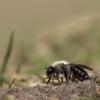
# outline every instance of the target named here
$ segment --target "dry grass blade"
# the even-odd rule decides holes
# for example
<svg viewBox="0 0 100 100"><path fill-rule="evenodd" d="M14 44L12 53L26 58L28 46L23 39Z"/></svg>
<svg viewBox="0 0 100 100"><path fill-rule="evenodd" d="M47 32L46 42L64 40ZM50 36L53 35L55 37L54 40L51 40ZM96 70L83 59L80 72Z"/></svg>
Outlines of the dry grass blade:
<svg viewBox="0 0 100 100"><path fill-rule="evenodd" d="M10 41L8 45L7 51L5 55L3 65L2 63L1 73L4 73L6 69L7 64L11 54L13 43L14 35L13 31L10 38Z"/></svg>
<svg viewBox="0 0 100 100"><path fill-rule="evenodd" d="M16 79L14 78L9 85L8 88L11 88L13 84L14 84Z"/></svg>
<svg viewBox="0 0 100 100"><path fill-rule="evenodd" d="M0 85L2 86L4 74L5 73L8 62L11 55L13 43L14 37L14 32L12 32L10 38L8 46L4 59L1 69L0 74Z"/></svg>

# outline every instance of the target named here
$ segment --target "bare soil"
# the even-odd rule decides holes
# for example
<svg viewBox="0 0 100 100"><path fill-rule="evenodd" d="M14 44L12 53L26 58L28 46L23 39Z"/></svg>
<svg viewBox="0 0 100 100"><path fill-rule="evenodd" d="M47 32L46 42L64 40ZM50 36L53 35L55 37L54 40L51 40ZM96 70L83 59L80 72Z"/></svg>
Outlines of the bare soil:
<svg viewBox="0 0 100 100"><path fill-rule="evenodd" d="M64 83L62 84L55 84L57 85L52 84L46 85L48 84L38 84L32 87L27 87L19 86L13 87L9 89L5 88L1 88L0 91L0 100L98 100L96 99L100 100L99 96L99 92L100 88L99 84L95 84L91 81L85 81L83 82L78 83L74 83L70 82L69 84Z"/></svg>

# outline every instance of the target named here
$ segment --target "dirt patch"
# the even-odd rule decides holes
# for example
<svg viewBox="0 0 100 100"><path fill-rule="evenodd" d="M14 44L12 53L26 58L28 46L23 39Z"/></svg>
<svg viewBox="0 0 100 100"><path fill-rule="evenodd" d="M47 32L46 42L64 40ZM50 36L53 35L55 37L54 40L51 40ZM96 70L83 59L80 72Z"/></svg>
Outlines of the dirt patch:
<svg viewBox="0 0 100 100"><path fill-rule="evenodd" d="M96 88L94 84L91 84L91 81L83 81L85 82L77 83L72 83L68 84L64 83L60 85L56 85L48 84L50 85L44 84L39 84L32 87L27 87L19 86L8 89L2 89L1 87L0 92L0 100L81 100L79 99L84 100L91 100L97 96L95 93L96 93ZM99 85L98 86L99 88Z"/></svg>

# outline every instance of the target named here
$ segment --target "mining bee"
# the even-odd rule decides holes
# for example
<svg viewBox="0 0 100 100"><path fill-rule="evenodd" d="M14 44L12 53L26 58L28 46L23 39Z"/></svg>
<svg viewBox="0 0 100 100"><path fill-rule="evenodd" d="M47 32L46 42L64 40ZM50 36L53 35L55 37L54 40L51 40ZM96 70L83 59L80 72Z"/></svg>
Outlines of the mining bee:
<svg viewBox="0 0 100 100"><path fill-rule="evenodd" d="M61 61L57 61L49 65L46 69L46 74L48 78L47 84L52 80L54 83L54 80L58 80L59 83L63 82L64 77L65 78L67 83L70 81L75 82L75 81L79 81L84 82L82 81L90 79L90 77L87 71L85 70L93 70L93 69L86 65L81 64L69 63L68 62L64 60L59 60Z"/></svg>

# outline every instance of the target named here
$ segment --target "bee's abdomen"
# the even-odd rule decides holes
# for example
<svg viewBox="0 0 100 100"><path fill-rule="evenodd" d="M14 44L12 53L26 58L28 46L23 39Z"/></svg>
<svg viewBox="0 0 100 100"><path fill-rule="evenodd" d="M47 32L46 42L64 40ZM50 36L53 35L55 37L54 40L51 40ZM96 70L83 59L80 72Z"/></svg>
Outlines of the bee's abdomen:
<svg viewBox="0 0 100 100"><path fill-rule="evenodd" d="M89 79L89 75L88 74L84 69L79 66L71 66L71 71L73 75L73 77L81 81L83 81Z"/></svg>

